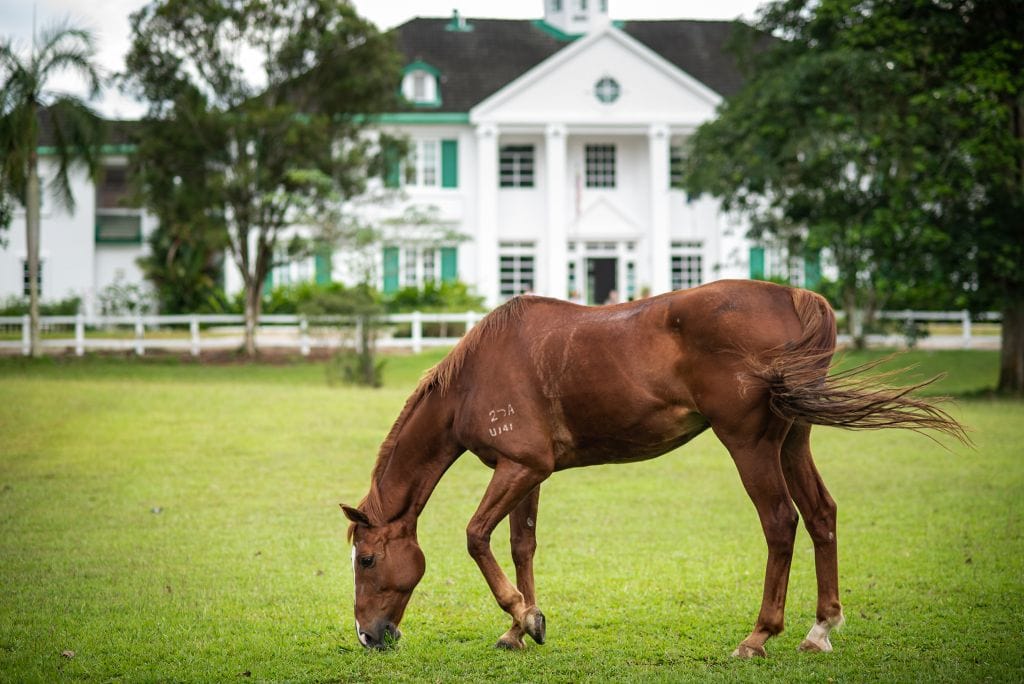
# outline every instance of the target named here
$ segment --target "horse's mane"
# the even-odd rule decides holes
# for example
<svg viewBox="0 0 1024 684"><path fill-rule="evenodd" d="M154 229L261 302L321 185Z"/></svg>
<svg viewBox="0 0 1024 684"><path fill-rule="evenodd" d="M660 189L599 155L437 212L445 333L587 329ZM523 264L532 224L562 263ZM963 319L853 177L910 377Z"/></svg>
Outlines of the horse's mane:
<svg viewBox="0 0 1024 684"><path fill-rule="evenodd" d="M358 506L371 520L380 521L383 515L380 505L379 485L389 464L398 442L398 436L408 417L425 396L436 390L442 397L448 391L462 369L467 359L484 339L500 332L521 318L523 311L530 300L540 298L518 296L493 310L466 333L447 356L426 372L407 401L380 447L377 460L372 473L370 491ZM349 539L351 540L355 525L349 528Z"/></svg>

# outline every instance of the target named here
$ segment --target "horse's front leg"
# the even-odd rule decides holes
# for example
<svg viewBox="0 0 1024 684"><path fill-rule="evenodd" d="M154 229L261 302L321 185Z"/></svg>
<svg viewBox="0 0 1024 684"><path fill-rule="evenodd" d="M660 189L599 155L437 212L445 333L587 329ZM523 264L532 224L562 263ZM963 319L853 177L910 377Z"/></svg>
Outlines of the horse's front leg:
<svg viewBox="0 0 1024 684"><path fill-rule="evenodd" d="M544 617L534 604L532 594L528 597L510 581L496 560L490 548L491 533L500 521L514 510L551 472L550 468L531 467L504 459L500 459L480 505L467 527L467 549L480 569L499 606L513 618L514 626L510 633L517 628L540 644L544 642L546 629ZM532 592L532 576L527 588Z"/></svg>
<svg viewBox="0 0 1024 684"><path fill-rule="evenodd" d="M533 571L533 559L536 548L536 524L539 499L540 486L536 486L509 514L511 553L516 572L516 584L523 596L527 606L536 606L536 598ZM512 626L499 640L495 646L516 651L525 647L523 639L524 630L515 619Z"/></svg>

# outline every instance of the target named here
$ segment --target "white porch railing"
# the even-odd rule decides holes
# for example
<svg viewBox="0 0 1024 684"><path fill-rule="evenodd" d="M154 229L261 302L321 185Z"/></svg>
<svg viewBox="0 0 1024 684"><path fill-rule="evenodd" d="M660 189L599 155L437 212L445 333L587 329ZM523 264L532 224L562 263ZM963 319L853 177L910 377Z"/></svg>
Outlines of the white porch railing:
<svg viewBox="0 0 1024 684"><path fill-rule="evenodd" d="M43 348L72 350L81 357L87 350L129 351L142 356L149 350L186 352L197 357L204 351L235 349L242 345L245 318L240 315L197 315L85 316L42 316ZM297 349L304 356L319 348L357 347L360 339L360 321L350 317L309 317L297 315L263 315L257 331L257 345L261 348ZM415 313L381 315L378 346L385 348L406 348L418 353L426 348L452 346L486 314L479 312L449 313ZM917 339L921 347L964 348L999 348L998 328L989 324L1000 322L1000 314L991 312L973 315L966 311L949 312L889 311L878 314L883 319L902 321L906 324L938 324L946 329ZM29 320L27 316L0 317L0 352L30 354ZM880 346L906 346L908 337L904 332L885 335L868 335L868 344ZM986 330L978 332L975 323L984 323ZM849 342L848 336L840 335L840 344Z"/></svg>

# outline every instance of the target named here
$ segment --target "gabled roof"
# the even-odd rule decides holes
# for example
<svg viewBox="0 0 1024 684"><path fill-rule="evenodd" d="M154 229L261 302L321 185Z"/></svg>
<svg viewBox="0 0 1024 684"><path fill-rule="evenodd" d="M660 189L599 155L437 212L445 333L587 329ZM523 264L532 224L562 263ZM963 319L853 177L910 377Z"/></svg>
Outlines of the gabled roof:
<svg viewBox="0 0 1024 684"><path fill-rule="evenodd" d="M441 75L442 105L433 111L446 112L465 112L571 43L541 21L467 18L468 31L450 31L451 18L415 18L395 28L397 45L409 63L419 60L437 69ZM667 20L663 21L631 21L615 24L623 31L722 96L731 95L739 89L743 80L735 59L725 48L735 23L730 21Z"/></svg>

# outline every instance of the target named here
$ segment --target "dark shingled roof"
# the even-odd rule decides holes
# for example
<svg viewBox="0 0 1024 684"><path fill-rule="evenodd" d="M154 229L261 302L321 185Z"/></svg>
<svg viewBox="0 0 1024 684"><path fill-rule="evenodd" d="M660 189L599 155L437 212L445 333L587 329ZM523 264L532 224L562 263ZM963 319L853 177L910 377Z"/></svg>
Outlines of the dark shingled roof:
<svg viewBox="0 0 1024 684"><path fill-rule="evenodd" d="M133 120L104 120L104 144L110 146L116 146L131 145L136 143L137 131L140 126L140 122ZM38 145L44 147L54 146L55 142L53 127L53 115L50 110L45 108L40 110L38 114L39 127L39 134Z"/></svg>
<svg viewBox="0 0 1024 684"><path fill-rule="evenodd" d="M405 55L407 65L420 59L440 71L442 105L425 111L466 112L516 78L569 45L570 41L560 40L536 21L468 18L469 31L448 31L452 18L415 18L395 28L398 49ZM619 24L623 31L716 92L724 96L736 93L743 81L735 59L725 48L734 26L732 21L667 20L663 21L630 21Z"/></svg>

